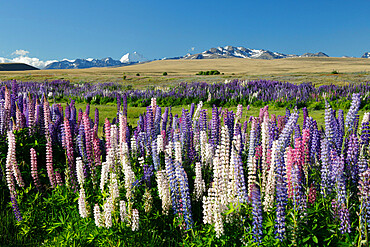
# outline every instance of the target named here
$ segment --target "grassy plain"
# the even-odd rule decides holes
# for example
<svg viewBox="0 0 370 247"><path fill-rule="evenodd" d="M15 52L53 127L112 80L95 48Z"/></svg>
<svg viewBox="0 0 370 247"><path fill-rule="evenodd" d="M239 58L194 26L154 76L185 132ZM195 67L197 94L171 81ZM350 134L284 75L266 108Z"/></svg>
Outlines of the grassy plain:
<svg viewBox="0 0 370 247"><path fill-rule="evenodd" d="M136 88L144 88L150 86L172 86L182 81L190 82L195 81L220 82L236 78L249 80L260 79L287 81L295 83L310 82L320 85L330 83L340 84L370 81L370 59L354 58L331 58L291 58L270 60L248 59L235 58L229 59L178 60L163 60L128 66L120 67L61 70L51 70L0 72L0 80L4 80L15 79L24 81L28 81L32 80L36 81L60 79L69 80L73 82L121 82L127 85L131 85ZM220 71L224 75L212 76L196 76L195 74L200 71L214 70ZM334 70L338 71L340 74L330 74ZM163 72L167 72L168 76L162 76ZM126 80L123 80L123 75L126 75ZM141 76L135 76L138 72Z"/></svg>

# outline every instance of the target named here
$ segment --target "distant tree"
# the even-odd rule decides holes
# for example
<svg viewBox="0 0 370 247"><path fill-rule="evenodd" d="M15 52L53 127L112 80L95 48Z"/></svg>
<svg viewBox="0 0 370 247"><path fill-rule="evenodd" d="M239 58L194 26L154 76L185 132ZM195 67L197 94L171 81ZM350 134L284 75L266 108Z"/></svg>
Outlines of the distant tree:
<svg viewBox="0 0 370 247"><path fill-rule="evenodd" d="M218 75L221 73L217 70L212 70L210 71L201 71L196 74L197 75Z"/></svg>
<svg viewBox="0 0 370 247"><path fill-rule="evenodd" d="M168 75L167 72L163 72L163 76L167 76Z"/></svg>
<svg viewBox="0 0 370 247"><path fill-rule="evenodd" d="M138 74L137 72L136 76L140 76L139 72Z"/></svg>

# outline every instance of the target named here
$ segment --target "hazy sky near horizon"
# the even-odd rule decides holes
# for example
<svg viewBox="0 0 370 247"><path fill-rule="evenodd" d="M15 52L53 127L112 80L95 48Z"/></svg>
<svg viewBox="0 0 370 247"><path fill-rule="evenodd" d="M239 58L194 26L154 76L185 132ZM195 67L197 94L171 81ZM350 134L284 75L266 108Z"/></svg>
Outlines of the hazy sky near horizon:
<svg viewBox="0 0 370 247"><path fill-rule="evenodd" d="M230 45L258 49L265 49L290 54L298 54L323 51L331 56L351 56L360 57L365 52L370 50L370 1L333 1L329 0L293 1L211 1L207 0L167 1L146 1L142 0L120 1L107 0L103 1L86 0L74 1L68 0L60 1L22 0L6 1L0 0L0 57L12 58L16 50L24 50L30 52L26 56L35 57L44 61L56 59L95 58L111 57L118 60L124 53L136 51L150 59L179 56L189 53L198 53L213 47Z"/></svg>

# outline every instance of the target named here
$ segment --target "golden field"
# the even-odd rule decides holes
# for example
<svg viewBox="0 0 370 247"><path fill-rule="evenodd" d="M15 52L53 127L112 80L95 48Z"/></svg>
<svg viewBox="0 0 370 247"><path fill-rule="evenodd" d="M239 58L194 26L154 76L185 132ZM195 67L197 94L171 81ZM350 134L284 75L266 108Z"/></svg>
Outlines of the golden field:
<svg viewBox="0 0 370 247"><path fill-rule="evenodd" d="M290 58L270 60L233 58L229 59L176 60L163 60L121 67L113 67L81 69L59 70L51 70L0 72L0 80L8 80L12 79L23 80L34 80L38 81L45 80L63 79L75 82L121 82L135 87L162 86L173 85L181 81L203 81L216 82L234 78L251 80L256 79L263 79L287 81L298 83L308 81L319 84L328 83L342 83L366 81L370 81L370 59L354 58ZM197 71L218 70L224 75L212 76L196 76ZM333 70L339 71L339 74L331 74ZM162 76L163 72L167 72L168 76ZM123 80L123 75L126 75L126 80ZM141 76L137 76L138 72Z"/></svg>

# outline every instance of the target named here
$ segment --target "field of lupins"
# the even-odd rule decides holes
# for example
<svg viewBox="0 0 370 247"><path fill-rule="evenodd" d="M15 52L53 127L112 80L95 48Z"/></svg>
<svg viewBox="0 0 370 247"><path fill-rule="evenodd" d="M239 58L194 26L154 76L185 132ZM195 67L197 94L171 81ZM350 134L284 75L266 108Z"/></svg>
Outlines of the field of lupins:
<svg viewBox="0 0 370 247"><path fill-rule="evenodd" d="M1 246L232 246L299 246L368 246L368 235L370 228L370 193L369 142L370 138L369 113L358 116L359 107L367 109L369 83L339 87L333 85L316 88L311 84L294 85L287 83L260 81L210 85L204 83L182 84L174 89L162 90L126 90L112 84L99 91L104 85L90 85L90 91L79 91L78 86L63 81L48 83L18 83L14 81L3 84L0 90L0 143L1 215L0 238ZM95 118L90 118L90 104L84 109L76 109L75 101L83 98L106 97L117 103L117 117L111 121L99 119L99 111L95 109ZM239 102L246 104L260 102L288 102L294 106L283 116L277 116L270 112L267 103L261 108L259 116L248 116L248 107L239 104L236 112L229 111L225 106ZM135 128L127 124L127 103L135 104L139 98L147 100L147 110L141 115ZM309 101L323 102L325 106L325 126L319 127L306 108L296 109ZM188 109L183 109L181 115L172 115L170 107L161 107L155 97L167 104L169 99L200 99ZM347 115L341 110L333 110L331 105L350 99ZM50 98L70 99L65 109L58 103L50 104ZM201 100L222 104L224 108L213 105L211 110L205 109ZM99 121L104 121L103 136L98 136Z"/></svg>

